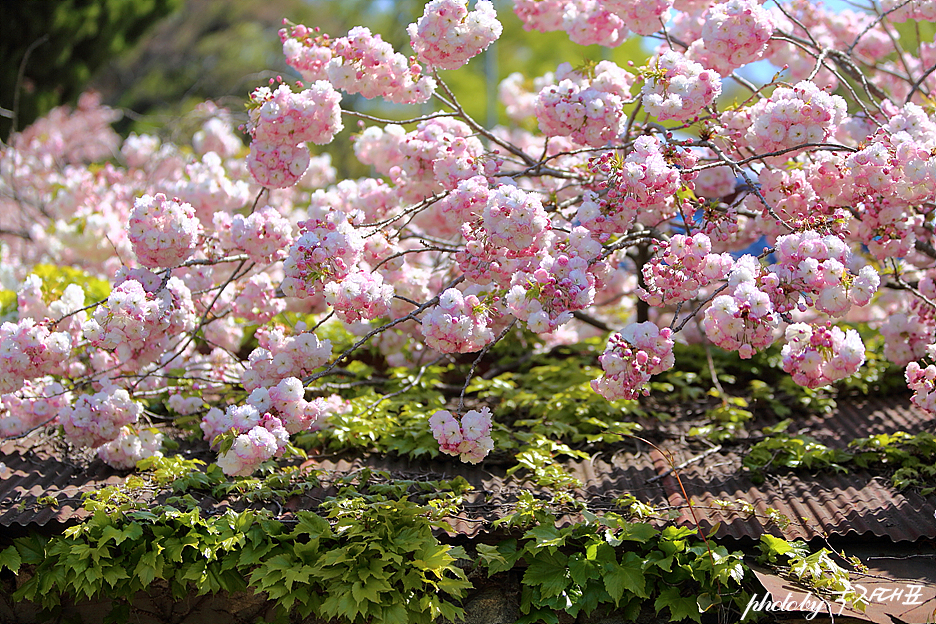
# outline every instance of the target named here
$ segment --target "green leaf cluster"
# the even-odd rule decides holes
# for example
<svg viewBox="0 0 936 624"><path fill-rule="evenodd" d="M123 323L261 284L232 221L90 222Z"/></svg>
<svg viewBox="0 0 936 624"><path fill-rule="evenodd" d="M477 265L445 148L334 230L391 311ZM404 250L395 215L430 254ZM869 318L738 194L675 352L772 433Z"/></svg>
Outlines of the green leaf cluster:
<svg viewBox="0 0 936 624"><path fill-rule="evenodd" d="M859 593L850 581L849 573L832 559L832 551L823 548L815 552L810 552L809 548L803 540L789 541L765 533L758 544L761 553L757 561L779 568L782 573L816 591L819 595L832 597L851 605L863 612L868 604L863 591Z"/></svg>
<svg viewBox="0 0 936 624"><path fill-rule="evenodd" d="M365 474L355 477L362 486L345 485L319 511L298 511L290 521L273 520L266 511L244 510L206 516L193 504L184 510L170 505L149 505L131 502L133 497L112 487L85 501L90 519L51 538L35 535L15 540L13 545L0 552L0 565L17 573L27 566L29 570L12 598L34 602L52 614L66 596L76 600L113 599L117 616L138 591L144 591L159 579L167 584L173 597L247 590L265 594L278 605L281 619L286 622L292 612L306 617L312 614L344 622L429 622L441 615L453 621L464 614L456 602L471 585L455 561L466 556L463 550L440 543L432 532L448 509L441 490L452 500L465 491L465 481L426 484L430 505L412 501L405 495L414 482L367 486L373 475ZM172 474L178 466L152 465L162 480L180 488L189 477Z"/></svg>
<svg viewBox="0 0 936 624"><path fill-rule="evenodd" d="M784 432L791 421L787 420L766 430L767 438L753 445L743 461L745 466L755 471L755 476L762 478L765 471L780 468L831 469L842 472L850 465L877 470L890 471L892 485L899 489L918 487L924 496L936 491L932 484L936 475L936 436L926 432L913 435L902 431L857 439L850 442L847 450L829 448L806 435L790 435Z"/></svg>
<svg viewBox="0 0 936 624"><path fill-rule="evenodd" d="M848 447L854 451L853 463L863 468L893 468L892 483L898 489L918 487L924 496L936 491L932 484L936 482L936 436L925 431L914 435L901 431L890 434L881 434L851 441Z"/></svg>
<svg viewBox="0 0 936 624"><path fill-rule="evenodd" d="M180 6L182 0L60 0L54 3L31 1L3 2L0 11L0 56L4 61L0 70L0 106L12 110L15 97L19 94L18 131L59 103L74 101L97 69L141 38L148 28ZM0 139L6 140L11 128L10 120L0 116ZM24 83L19 85L19 72L22 63Z"/></svg>
<svg viewBox="0 0 936 624"><path fill-rule="evenodd" d="M574 617L590 613L603 606L621 609L625 620L636 620L643 604L651 603L658 614L667 611L671 621L691 620L701 622L701 614L712 608L733 609L743 606L745 571L741 553L729 553L724 547L700 541L694 529L669 527L661 531L646 523L633 523L613 513L599 517L583 509L584 521L561 528L556 527L556 516L542 511L535 514L536 523L518 539L510 539L495 545L478 545L478 554L489 575L511 569L521 560L527 565L523 575L520 623L544 622L556 624L559 620L558 613L563 611Z"/></svg>
<svg viewBox="0 0 936 624"><path fill-rule="evenodd" d="M772 467L799 468L811 469L820 468L831 468L842 472L846 469L842 464L851 460L852 455L846 451L830 448L809 436L788 434L784 431L791 421L787 420L765 431L768 437L754 444L743 460L743 465L755 471L755 476L762 478L763 472Z"/></svg>
<svg viewBox="0 0 936 624"><path fill-rule="evenodd" d="M711 424L691 428L688 435L702 435L715 442L733 439L738 433L744 429L744 423L754 418L752 412L746 409L749 405L747 400L741 397L724 397L719 405L706 411L706 417L710 420ZM710 394L718 395L717 390L712 390Z"/></svg>
<svg viewBox="0 0 936 624"><path fill-rule="evenodd" d="M39 264L32 267L30 273L39 277L42 281L41 287L43 300L48 303L60 298L69 284L76 284L82 287L85 295L85 304L98 301L105 300L110 293L110 286L107 281L94 276L78 268L62 265L46 264ZM0 318L13 317L17 308L17 299L16 292L11 290L0 290Z"/></svg>
<svg viewBox="0 0 936 624"><path fill-rule="evenodd" d="M384 453L392 452L412 458L435 457L440 454L438 444L433 437L428 422L432 414L445 407L447 400L440 387L445 385L444 378L449 372L451 366L427 366L423 370L403 368L389 369L382 388L387 394L377 393L372 386L359 386L343 390L343 397L348 399L351 407L347 413L330 415L326 426L316 431L301 434L295 437L296 446L307 449L314 448L336 451L359 450L374 450ZM372 378L372 371L368 368L356 370L361 379Z"/></svg>

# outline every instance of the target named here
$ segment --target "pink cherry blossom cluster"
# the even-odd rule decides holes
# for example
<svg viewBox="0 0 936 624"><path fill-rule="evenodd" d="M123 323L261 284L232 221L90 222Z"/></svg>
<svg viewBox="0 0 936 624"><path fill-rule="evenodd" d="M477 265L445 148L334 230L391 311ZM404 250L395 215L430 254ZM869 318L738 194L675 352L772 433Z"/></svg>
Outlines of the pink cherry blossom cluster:
<svg viewBox="0 0 936 624"><path fill-rule="evenodd" d="M936 6L928 0L882 0L882 9L888 12L888 18L896 22L902 22L910 20L915 20L932 22L936 20Z"/></svg>
<svg viewBox="0 0 936 624"><path fill-rule="evenodd" d="M834 134L838 126L845 121L847 109L845 100L839 96L827 93L811 82L801 81L792 88L778 87L768 99L759 101L749 107L723 113L720 120L728 129L730 135L735 136L743 144L758 152L770 152L791 148L807 143L819 143L825 141Z"/></svg>
<svg viewBox="0 0 936 624"><path fill-rule="evenodd" d="M253 140L274 145L294 145L310 142L321 145L329 143L342 128L340 102L341 96L329 82L321 80L295 94L287 84L280 84L274 91L267 87L259 87L250 95L249 118L246 128Z"/></svg>
<svg viewBox="0 0 936 624"><path fill-rule="evenodd" d="M673 50L668 50L659 55L656 60L651 62L644 74L644 84L641 91L643 107L652 115L656 116L660 121L692 119L717 99L721 92L721 79L715 72L706 69L700 64Z"/></svg>
<svg viewBox="0 0 936 624"><path fill-rule="evenodd" d="M218 465L227 476L250 476L263 462L272 458L283 451L288 443L289 435L279 419L267 414L260 419L260 423L245 433L237 435L230 449L220 454L217 461Z"/></svg>
<svg viewBox="0 0 936 624"><path fill-rule="evenodd" d="M673 5L673 0L603 0L602 4L608 10L620 17L629 29L638 35L647 36L659 31L669 19L669 12Z"/></svg>
<svg viewBox="0 0 936 624"><path fill-rule="evenodd" d="M362 320L371 320L388 315L395 288L390 284L385 284L381 273L362 271L356 271L346 276L339 282L330 282L325 285L325 301L334 308L336 315L347 323L352 323Z"/></svg>
<svg viewBox="0 0 936 624"><path fill-rule="evenodd" d="M414 131L408 133L399 125L388 125L382 129L375 126L368 127L356 140L354 146L356 156L362 163L373 165L379 172L388 176L398 187L404 199L408 201L418 201L444 189L453 190L460 181L486 173L482 158L484 147L466 123L449 118L442 118L420 122Z"/></svg>
<svg viewBox="0 0 936 624"><path fill-rule="evenodd" d="M488 0L478 0L474 11L467 12L467 0L432 0L425 5L423 15L407 28L412 47L420 61L426 65L448 70L458 69L500 37L503 27L496 18L496 12L492 3Z"/></svg>
<svg viewBox="0 0 936 624"><path fill-rule="evenodd" d="M771 345L775 338L774 333L780 322L769 295L758 287L758 283L765 278L764 271L757 259L749 255L745 255L736 262L729 275L728 284L729 293L716 296L706 311L701 324L706 335L712 343L726 350L737 351L742 359L749 359L758 351Z"/></svg>
<svg viewBox="0 0 936 624"><path fill-rule="evenodd" d="M198 154L203 155L212 152L223 158L229 158L234 157L243 149L244 145L240 137L235 134L229 111L214 107L207 110L212 116L203 123L201 127L193 136L193 147Z"/></svg>
<svg viewBox="0 0 936 624"><path fill-rule="evenodd" d="M936 340L936 310L929 303L914 297L905 309L889 313L880 328L881 335L885 338L884 347L884 355L891 361L902 366L927 355L929 346ZM936 283L931 275L924 275L919 281L918 288L921 294L930 301L936 300Z"/></svg>
<svg viewBox="0 0 936 624"><path fill-rule="evenodd" d="M190 257L195 251L202 228L192 206L177 199L170 199L160 192L155 195L143 195L136 200L128 221L127 232L134 251L140 264L150 269L167 268L178 265Z"/></svg>
<svg viewBox="0 0 936 624"><path fill-rule="evenodd" d="M301 24L288 26L288 21L284 19L285 27L279 30L279 35L287 64L297 70L305 81L327 80L328 76L326 68L332 56L328 35L318 34L319 28L311 29Z"/></svg>
<svg viewBox="0 0 936 624"><path fill-rule="evenodd" d="M890 135L884 130L876 133L869 144L859 151L846 157L844 164L849 183L844 190L842 200L859 199L868 194L880 197L897 210L904 205L934 200L933 186L936 182L936 158L932 153L936 137L936 127L922 115L924 124L913 118L922 110L911 102L906 108L916 109L907 111L908 115L896 115L886 129L895 129ZM920 123L915 129L911 124Z"/></svg>
<svg viewBox="0 0 936 624"><path fill-rule="evenodd" d="M437 86L434 78L422 74L422 69L416 61L395 52L390 44L384 42L379 34L373 35L368 28L359 26L351 29L346 36L331 41L332 57L326 68L328 79L332 85L351 94L359 93L366 98L383 97L391 102L402 104L419 104L427 101L433 94Z"/></svg>
<svg viewBox="0 0 936 624"><path fill-rule="evenodd" d="M646 385L651 376L672 368L675 362L673 351L672 329L665 327L660 329L655 323L649 322L630 323L622 331L611 336L603 353L599 359L605 375L591 382L591 387L599 394L610 401L621 399L630 400L649 393Z"/></svg>
<svg viewBox="0 0 936 624"><path fill-rule="evenodd" d="M777 215L795 227L805 227L810 219L817 216L829 217L832 213L828 204L820 199L812 184L813 180L803 168L787 171L779 169L766 169L758 173L758 181L762 195ZM759 212L757 223L762 231L773 237L783 234L789 231L771 215L767 207L754 195L749 195L744 203L754 212Z"/></svg>
<svg viewBox="0 0 936 624"><path fill-rule="evenodd" d="M268 205L262 207L246 217L239 214L231 216L227 213L219 212L214 215L214 227L223 247L227 249L235 249L245 252L254 263L265 264L286 258L288 247L294 242L292 224L273 207Z"/></svg>
<svg viewBox="0 0 936 624"><path fill-rule="evenodd" d="M122 117L120 112L109 107L101 105L101 96L98 92L88 91L80 95L75 110L65 106L57 107L12 138L17 151L29 152L62 165L97 162L111 157L115 154L120 143L120 138L110 125Z"/></svg>
<svg viewBox="0 0 936 624"><path fill-rule="evenodd" d="M64 407L59 413L59 418L70 441L74 444L81 446L98 447L119 437L121 428L136 422L143 411L143 405L131 399L129 392L125 389L114 386L109 386L93 394L81 394L71 404Z"/></svg>
<svg viewBox="0 0 936 624"><path fill-rule="evenodd" d="M300 379L293 377L285 377L274 386L268 388L260 387L253 390L247 398L247 404L255 408L259 414L276 416L291 435L309 429L326 411L324 400L306 401L304 397L305 389Z"/></svg>
<svg viewBox="0 0 936 624"><path fill-rule="evenodd" d="M311 219L299 223L301 236L289 249L288 254L283 266L285 277L281 287L286 295L292 297L310 297L322 293L325 283L342 280L349 275L360 259L364 245L363 239L343 212L328 212L324 219Z"/></svg>
<svg viewBox="0 0 936 624"><path fill-rule="evenodd" d="M786 342L781 352L783 369L790 374L797 384L810 388L824 386L854 374L865 361L865 349L857 330L851 329L844 331L830 323L823 325L813 325L805 323L794 323L787 327L785 333Z"/></svg>
<svg viewBox="0 0 936 624"><path fill-rule="evenodd" d="M275 144L253 141L246 162L248 169L258 184L270 188L286 188L297 184L309 166L311 157L308 148L303 145Z"/></svg>
<svg viewBox="0 0 936 624"><path fill-rule="evenodd" d="M585 227L577 226L570 234L568 244L556 243L554 254L546 254L530 272L522 271L515 273L505 300L509 311L518 319L526 322L528 328L535 333L551 333L572 319L572 312L585 309L593 303L597 285L608 269L607 263L597 261L602 248Z"/></svg>
<svg viewBox="0 0 936 624"><path fill-rule="evenodd" d="M462 181L478 174L495 175L502 162L497 158L483 159L478 156L477 139L458 137L445 146L439 157L432 162L432 170L435 177L445 190L452 190Z"/></svg>
<svg viewBox="0 0 936 624"><path fill-rule="evenodd" d="M540 250L532 246L518 252L491 244L483 227L479 221L474 223L463 223L461 233L465 242L464 249L458 251L454 254L456 263L464 275L471 283L485 286L493 283L501 288L507 288L515 274L530 267L534 256Z"/></svg>
<svg viewBox="0 0 936 624"><path fill-rule="evenodd" d="M286 309L286 302L284 298L276 298L276 286L268 273L261 273L250 277L241 287L232 302L232 309L235 315L249 322L260 324L267 323Z"/></svg>
<svg viewBox="0 0 936 624"><path fill-rule="evenodd" d="M522 21L524 30L530 31L535 30L542 32L548 32L561 30L563 26L563 16L565 9L569 4L566 0L514 0L514 10L516 15Z"/></svg>
<svg viewBox="0 0 936 624"><path fill-rule="evenodd" d="M554 83L554 74L550 72L543 76L534 78L532 82L532 91L525 84L527 80L520 72L514 72L501 81L498 88L498 98L505 107L508 118L518 123L535 116L535 105L538 93L547 86Z"/></svg>
<svg viewBox="0 0 936 624"><path fill-rule="evenodd" d="M716 254L711 252L712 246L709 237L703 233L697 233L691 236L676 233L668 242L654 245L655 256L642 268L645 287L638 287L636 292L638 296L652 306L672 305L691 300L697 296L700 289L716 281L727 277L735 262L729 253Z"/></svg>
<svg viewBox="0 0 936 624"><path fill-rule="evenodd" d="M760 59L764 54L775 27L771 14L755 0L727 0L729 1L710 6L702 16L703 23L701 37L690 45L687 55L707 67L716 70L723 76L727 76L736 69Z"/></svg>
<svg viewBox="0 0 936 624"><path fill-rule="evenodd" d="M695 172L695 178L692 182L692 189L698 197L710 199L717 199L731 195L735 191L737 184L737 175L730 167L726 166L710 166ZM697 152L697 161L701 164L707 164L715 161L714 152L706 148Z"/></svg>
<svg viewBox="0 0 936 624"><path fill-rule="evenodd" d="M889 315L880 328L880 332L885 337L884 354L887 359L900 365L904 365L911 361L924 355L927 347L934 338L934 328L932 319L914 313L898 312Z"/></svg>
<svg viewBox="0 0 936 624"><path fill-rule="evenodd" d="M192 330L195 324L195 313L190 290L179 278L171 277L164 288L159 289L160 284L145 284L135 279L127 279L116 285L109 295L106 302L95 309L91 318L84 323L82 330L85 338L95 347L114 353L125 367L141 366L156 360L167 348L171 337Z"/></svg>
<svg viewBox="0 0 936 624"><path fill-rule="evenodd" d="M63 373L65 364L72 354L72 338L66 332L54 332L50 330L51 322L37 322L32 318L25 318L15 323L8 321L0 324L0 392L7 393L13 392L22 388L26 380L32 380L46 375Z"/></svg>
<svg viewBox="0 0 936 624"><path fill-rule="evenodd" d="M869 195L857 203L862 215L861 222L856 224L852 233L860 241L867 246L872 257L882 260L887 257L903 257L910 253L917 239L915 229L921 227L924 221L923 216L906 210L902 202L895 203L879 196Z"/></svg>
<svg viewBox="0 0 936 624"><path fill-rule="evenodd" d="M484 230L492 245L518 252L540 245L544 234L549 230L550 222L538 194L525 191L517 187L509 185L500 185L489 193L487 201L482 213L482 222Z"/></svg>
<svg viewBox="0 0 936 624"><path fill-rule="evenodd" d="M191 204L197 217L205 224L210 223L214 214L218 212L230 212L242 208L252 200L250 187L245 179L237 179L237 173L229 172L218 153L208 152L198 161L188 163L184 168L184 175L174 180L165 182L160 186L167 195L180 198L181 201Z"/></svg>
<svg viewBox="0 0 936 624"><path fill-rule="evenodd" d="M46 319L59 320L66 314L78 311L84 304L85 294L81 286L77 284L69 284L59 299L47 305L43 291L44 281L35 274L28 274L16 292L17 308L17 313L20 319Z"/></svg>
<svg viewBox="0 0 936 624"><path fill-rule="evenodd" d="M316 156L312 156L309 166L305 173L298 183L301 188L306 189L318 189L332 184L336 182L337 170L332 164L331 154L327 152Z"/></svg>
<svg viewBox="0 0 936 624"><path fill-rule="evenodd" d="M490 328L490 321L487 308L475 294L466 295L454 288L449 288L440 295L438 304L427 311L421 322L421 331L429 347L441 353L467 353L479 351L494 339L494 335Z"/></svg>
<svg viewBox="0 0 936 624"><path fill-rule="evenodd" d="M135 133L131 133L121 146L120 152L129 167L138 168L144 167L149 160L156 154L161 142L158 137L146 134L138 135Z"/></svg>
<svg viewBox="0 0 936 624"><path fill-rule="evenodd" d="M871 265L863 266L856 278L847 271L853 255L842 239L835 235L822 235L814 231L804 231L779 237L775 247L777 262L767 267L771 274L764 279L764 289L770 294L775 309L779 312L788 312L796 308L803 310L808 306L813 306L830 316L842 316L848 312L852 305L863 306L869 302L880 284L880 277Z"/></svg>
<svg viewBox="0 0 936 624"><path fill-rule="evenodd" d="M933 186L936 181L936 159L931 154L936 135L935 130L927 142L918 142L901 129L891 137L880 131L865 148L847 157L839 170L844 178L841 191L836 199L842 203L858 205L862 217L855 223L852 231L856 238L866 245L873 256L882 260L889 256L907 256L917 239L916 230L923 224L923 215L906 208L910 205L936 199Z"/></svg>
<svg viewBox="0 0 936 624"><path fill-rule="evenodd" d="M44 424L53 422L61 410L71 402L71 395L59 382L53 381L48 376L32 381L24 381L21 388L14 392L0 394L0 439L22 435Z"/></svg>
<svg viewBox="0 0 936 624"><path fill-rule="evenodd" d="M170 390L170 395L167 401L168 408L181 415L190 415L200 411L204 408L205 401L203 397L199 395L193 396L186 396L177 391Z"/></svg>
<svg viewBox="0 0 936 624"><path fill-rule="evenodd" d="M248 168L260 184L274 188L282 188L294 185L302 176L310 164L310 155L305 143L310 141L317 144L328 144L342 128L340 102L341 96L328 81L320 80L298 93L293 93L289 85L281 84L273 91L268 87L259 87L250 96L249 119L246 129L253 139L247 162Z"/></svg>
<svg viewBox="0 0 936 624"><path fill-rule="evenodd" d="M589 79L587 75L573 70L567 63L560 66L556 73L557 84L544 87L537 96L535 111L540 130L547 136L567 136L579 143L592 146L601 146L617 138L624 122L623 109L624 102L628 99L634 80L633 75L609 61L601 61L595 68L594 78Z"/></svg>
<svg viewBox="0 0 936 624"><path fill-rule="evenodd" d="M211 407L203 417L200 426L204 435L204 439L213 445L216 437L229 431L245 432L250 430L260 423L261 413L255 406L248 403L243 405L229 405L224 411L217 407Z"/></svg>
<svg viewBox="0 0 936 624"><path fill-rule="evenodd" d="M401 200L397 189L381 179L369 178L362 178L357 180L342 180L337 184L326 189L317 189L310 195L309 212L310 216L327 214L330 210L337 210L354 217L363 216L364 221L376 221L382 219L399 207Z"/></svg>
<svg viewBox="0 0 936 624"><path fill-rule="evenodd" d="M312 333L304 332L291 336L286 336L283 327L259 328L256 335L260 346L250 353L247 366L240 377L245 390L251 391L259 387L268 388L275 385L281 380L287 377L303 378L315 369L325 364L331 356L332 344L328 339L321 340Z"/></svg>
<svg viewBox="0 0 936 624"><path fill-rule="evenodd" d="M487 180L484 176L476 176L460 181L454 190L435 204L435 209L440 213L445 225L440 224L449 235L459 232L463 224L478 221L487 207L490 192Z"/></svg>
<svg viewBox="0 0 936 624"><path fill-rule="evenodd" d="M492 415L489 408L483 407L480 411L470 410L458 419L450 412L446 410L437 411L430 417L429 422L433 435L438 442L443 453L460 456L461 460L474 464L478 463L486 457L493 448L493 441L491 437L492 421Z"/></svg>
<svg viewBox="0 0 936 624"><path fill-rule="evenodd" d="M137 432L131 427L126 426L121 428L117 438L98 447L98 456L106 463L115 468L123 470L130 470L135 468L138 461L149 457L162 457L161 447L165 435L152 429L143 429Z"/></svg>
<svg viewBox="0 0 936 624"><path fill-rule="evenodd" d="M924 368L915 360L906 364L905 377L909 388L914 391L911 400L917 407L929 413L936 413L936 366L929 364ZM927 345L926 352L930 360L936 359L936 345Z"/></svg>
<svg viewBox="0 0 936 624"><path fill-rule="evenodd" d="M628 230L640 212L651 224L667 217L673 206L673 199L682 182L680 170L666 162L658 138L650 136L641 136L634 142L633 151L629 153L622 163L615 160L614 154L607 152L593 162L591 168L608 176L608 181L599 183L599 190L607 190L604 198L587 193L578 210L577 218L583 226L596 233L622 233Z"/></svg>
<svg viewBox="0 0 936 624"><path fill-rule="evenodd" d="M580 45L599 45L607 47L615 47L621 44L630 34L623 19L607 8L603 0L575 0L564 4L564 14L560 8L562 16L562 29L566 31L572 41Z"/></svg>

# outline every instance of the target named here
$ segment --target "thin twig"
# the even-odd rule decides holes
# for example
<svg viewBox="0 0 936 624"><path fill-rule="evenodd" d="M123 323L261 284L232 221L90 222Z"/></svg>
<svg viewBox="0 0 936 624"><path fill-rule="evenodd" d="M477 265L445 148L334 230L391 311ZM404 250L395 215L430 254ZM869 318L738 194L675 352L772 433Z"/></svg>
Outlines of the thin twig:
<svg viewBox="0 0 936 624"><path fill-rule="evenodd" d="M919 90L923 83L936 69L936 64L934 64L913 84L911 89L905 100L905 104L910 102L913 96L917 90Z"/></svg>
<svg viewBox="0 0 936 624"><path fill-rule="evenodd" d="M673 333L677 333L681 331L689 321L699 313L703 307L713 300L714 298L728 287L727 282L713 292L707 299L700 303L698 307L684 318L682 322L675 328L671 325L671 329L673 329ZM675 316L672 323L675 324L676 318Z"/></svg>
<svg viewBox="0 0 936 624"><path fill-rule="evenodd" d="M353 345L347 349L330 365L324 370L309 376L303 379L303 385L308 386L316 380L329 374L335 369L342 360L355 351L374 336L408 320L416 320L420 313L439 302L440 294L420 306L415 310L407 314L370 331ZM464 276L459 276L446 285L443 291L453 287L460 283L464 280Z"/></svg>
<svg viewBox="0 0 936 624"><path fill-rule="evenodd" d="M709 456L721 450L723 446L717 445L708 449L702 453L684 461L677 465L669 467L659 474L647 479L645 483L650 484L654 483L668 476L676 470L680 470Z"/></svg>
<svg viewBox="0 0 936 624"><path fill-rule="evenodd" d="M472 363L471 367L465 381L460 394L459 401L458 413L462 414L464 410L464 397L477 365L494 345L505 337L510 330L515 326L517 320L515 317L512 322L505 328L500 333L493 341L485 345L479 354Z"/></svg>
<svg viewBox="0 0 936 624"><path fill-rule="evenodd" d="M423 122L438 118L447 117L454 117L460 114L457 112L438 112L414 118L401 120L395 120L377 117L355 111L342 109L341 112L342 114L380 123L395 125L404 125Z"/></svg>
<svg viewBox="0 0 936 624"><path fill-rule="evenodd" d="M36 48L49 41L50 35L46 34L33 42L26 50L18 68L17 78L14 89L14 98L11 113L11 129L10 134L16 133L17 127L20 95L23 81L25 77L25 69L29 58Z"/></svg>
<svg viewBox="0 0 936 624"><path fill-rule="evenodd" d="M396 391L382 396L359 412L354 415L355 418L368 414L385 401L405 393L418 384L423 375L428 368L448 357L448 354L443 354L432 361L420 367L415 377L406 385Z"/></svg>
<svg viewBox="0 0 936 624"><path fill-rule="evenodd" d="M606 332L614 332L615 330L599 319L598 319L579 310L572 312L573 317L580 321Z"/></svg>

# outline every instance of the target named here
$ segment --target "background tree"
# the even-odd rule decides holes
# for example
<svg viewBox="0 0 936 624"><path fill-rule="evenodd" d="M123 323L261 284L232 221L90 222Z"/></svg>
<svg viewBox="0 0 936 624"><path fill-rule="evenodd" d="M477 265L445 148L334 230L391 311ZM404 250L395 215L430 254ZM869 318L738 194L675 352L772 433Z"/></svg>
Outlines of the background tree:
<svg viewBox="0 0 936 624"><path fill-rule="evenodd" d="M13 127L21 129L56 105L74 102L97 70L109 60L127 51L149 28L181 6L183 0L23 0L0 3L0 105L4 110L0 122L0 139L6 140Z"/></svg>

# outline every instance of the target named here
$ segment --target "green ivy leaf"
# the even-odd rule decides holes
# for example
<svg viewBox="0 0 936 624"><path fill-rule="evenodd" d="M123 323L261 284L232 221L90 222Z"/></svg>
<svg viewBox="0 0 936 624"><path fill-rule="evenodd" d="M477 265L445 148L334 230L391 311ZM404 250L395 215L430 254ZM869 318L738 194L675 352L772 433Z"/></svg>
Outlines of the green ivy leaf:
<svg viewBox="0 0 936 624"><path fill-rule="evenodd" d="M477 552L488 569L488 576L505 571L510 570L521 556L523 552L518 552L516 546L516 540L510 539L499 543L496 547L486 544L477 544Z"/></svg>
<svg viewBox="0 0 936 624"><path fill-rule="evenodd" d="M679 621L689 618L697 622L701 622L701 618L698 605L695 597L682 597L678 588L670 587L663 591L657 598L654 604L656 612L659 613L664 608L668 607L670 611L670 621Z"/></svg>
<svg viewBox="0 0 936 624"><path fill-rule="evenodd" d="M590 579L599 579L601 576L599 568L595 562L587 559L583 553L578 552L571 555L569 559L569 570L573 581L580 586L586 586Z"/></svg>
<svg viewBox="0 0 936 624"><path fill-rule="evenodd" d="M372 577L366 584L359 582L352 583L351 592L355 600L362 603L365 599L377 604L381 604L381 593L387 593L392 591L392 588L386 581Z"/></svg>
<svg viewBox="0 0 936 624"><path fill-rule="evenodd" d="M558 596L569 586L570 580L568 568L568 557L561 552L551 552L544 550L537 552L523 576L523 584L530 586L538 586L544 598Z"/></svg>
<svg viewBox="0 0 936 624"><path fill-rule="evenodd" d="M20 555L15 546L12 545L0 552L0 568L5 567L14 573L17 573L22 563Z"/></svg>
<svg viewBox="0 0 936 624"><path fill-rule="evenodd" d="M548 524L542 524L531 529L524 534L524 539L531 539L535 540L535 548L554 548L565 545L566 535L562 534L554 525Z"/></svg>
<svg viewBox="0 0 936 624"><path fill-rule="evenodd" d="M762 550L772 561L774 555L783 555L789 553L793 548L791 544L787 541L767 534L761 536Z"/></svg>
<svg viewBox="0 0 936 624"><path fill-rule="evenodd" d="M298 518L299 522L289 536L295 538L304 535L308 535L312 538L332 537L333 533L331 527L326 519L316 514L309 512L298 512Z"/></svg>
<svg viewBox="0 0 936 624"><path fill-rule="evenodd" d="M125 540L130 540L131 542L135 542L143 536L143 528L137 522L133 522L121 531L121 535L115 542L118 546Z"/></svg>
<svg viewBox="0 0 936 624"><path fill-rule="evenodd" d="M40 565L46 558L46 541L36 534L34 534L28 537L19 539L15 541L16 548L24 564L31 565Z"/></svg>
<svg viewBox="0 0 936 624"><path fill-rule="evenodd" d="M399 603L392 603L383 610L383 617L379 620L387 624L410 624L405 607Z"/></svg>
<svg viewBox="0 0 936 624"><path fill-rule="evenodd" d="M615 536L617 540L624 541L633 541L643 543L647 542L660 533L648 523L635 523L623 522L619 524L620 530Z"/></svg>
<svg viewBox="0 0 936 624"><path fill-rule="evenodd" d="M558 614L553 609L535 609L528 614L523 616L517 620L516 624L558 624L559 622Z"/></svg>
<svg viewBox="0 0 936 624"><path fill-rule="evenodd" d="M104 568L102 574L105 581L112 587L116 586L117 581L124 579L130 578L122 566L116 565Z"/></svg>
<svg viewBox="0 0 936 624"><path fill-rule="evenodd" d="M617 606L626 591L641 598L647 598L645 574L643 568L643 562L638 555L632 552L627 552L622 559L621 564L613 563L605 565L603 578L607 592L614 600Z"/></svg>

